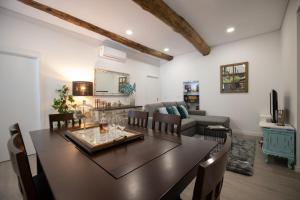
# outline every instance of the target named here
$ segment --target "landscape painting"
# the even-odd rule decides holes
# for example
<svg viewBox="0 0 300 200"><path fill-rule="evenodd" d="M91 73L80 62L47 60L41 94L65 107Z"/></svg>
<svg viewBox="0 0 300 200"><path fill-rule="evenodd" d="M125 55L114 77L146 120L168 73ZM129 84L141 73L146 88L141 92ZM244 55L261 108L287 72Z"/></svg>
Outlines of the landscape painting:
<svg viewBox="0 0 300 200"><path fill-rule="evenodd" d="M247 93L248 91L248 62L245 62L241 63L237 63L233 64L223 65L220 68L220 92L223 93Z"/></svg>

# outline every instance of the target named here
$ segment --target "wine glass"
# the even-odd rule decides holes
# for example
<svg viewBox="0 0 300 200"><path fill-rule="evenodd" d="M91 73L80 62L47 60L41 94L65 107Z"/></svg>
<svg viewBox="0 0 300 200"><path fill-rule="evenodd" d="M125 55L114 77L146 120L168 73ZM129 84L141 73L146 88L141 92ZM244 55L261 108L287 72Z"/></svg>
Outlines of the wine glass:
<svg viewBox="0 0 300 200"><path fill-rule="evenodd" d="M120 117L119 120L119 129L121 130L121 134L124 135L124 130L126 126L126 119L124 117Z"/></svg>

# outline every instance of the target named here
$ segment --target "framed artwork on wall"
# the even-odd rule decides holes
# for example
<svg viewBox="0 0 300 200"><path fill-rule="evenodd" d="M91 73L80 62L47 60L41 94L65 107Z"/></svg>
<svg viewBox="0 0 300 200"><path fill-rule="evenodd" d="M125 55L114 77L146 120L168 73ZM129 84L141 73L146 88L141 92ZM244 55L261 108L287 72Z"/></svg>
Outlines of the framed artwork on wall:
<svg viewBox="0 0 300 200"><path fill-rule="evenodd" d="M249 66L248 62L244 62L240 63L237 63L225 65L221 65L220 68L220 92L223 93L247 93L248 91L248 66Z"/></svg>

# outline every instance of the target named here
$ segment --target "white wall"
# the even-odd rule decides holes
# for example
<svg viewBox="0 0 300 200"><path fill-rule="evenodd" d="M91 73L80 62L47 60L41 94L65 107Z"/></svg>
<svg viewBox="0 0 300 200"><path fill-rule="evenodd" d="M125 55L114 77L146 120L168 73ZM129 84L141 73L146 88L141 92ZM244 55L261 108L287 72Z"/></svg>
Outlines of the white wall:
<svg viewBox="0 0 300 200"><path fill-rule="evenodd" d="M55 96L55 89L66 83L70 85L71 81L77 80L94 81L94 68L99 67L131 74L131 82L137 83L136 102L137 105L142 105L147 101L144 88L147 83L145 78L149 74L153 74L159 76L159 67L130 59L125 63L121 63L99 59L98 54L98 48L101 42L52 26L12 12L4 9L0 7L0 45L2 48L9 47L9 48L24 49L36 52L40 55L40 86L42 122L42 127L48 127L48 114L55 112L51 107L52 101ZM124 103L128 100L123 99Z"/></svg>
<svg viewBox="0 0 300 200"><path fill-rule="evenodd" d="M195 52L176 57L174 60L161 66L160 74L161 78L161 92L162 100L182 100L183 96L182 82L189 80L198 80L200 84L200 109L206 110L208 115L218 115L229 116L231 119L231 126L235 131L257 135L261 132L258 125L260 113L269 113L269 93L273 88L279 90L280 85L279 81L280 75L280 32L274 32L268 34L262 35L252 38L227 44L213 48L210 55L202 57L199 52ZM249 62L249 92L245 94L220 94L220 65L235 63L245 61Z"/></svg>
<svg viewBox="0 0 300 200"><path fill-rule="evenodd" d="M297 52L299 55L299 48L297 51L297 38L299 41L299 32L297 33L297 11L300 4L300 0L290 0L283 23L281 33L282 57L282 77L283 81L282 83L283 103L285 108L288 109L288 120L298 131L297 136L297 160L297 167L300 172L300 139L299 134L300 122L299 103L300 105L299 98L299 77L299 67L297 71ZM298 72L298 77L296 76Z"/></svg>

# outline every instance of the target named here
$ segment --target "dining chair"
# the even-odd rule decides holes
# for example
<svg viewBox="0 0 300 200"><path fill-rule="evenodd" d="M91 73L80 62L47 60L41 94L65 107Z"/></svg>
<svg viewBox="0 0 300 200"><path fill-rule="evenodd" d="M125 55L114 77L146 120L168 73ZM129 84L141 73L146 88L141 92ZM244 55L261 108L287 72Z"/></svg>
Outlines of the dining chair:
<svg viewBox="0 0 300 200"><path fill-rule="evenodd" d="M154 112L156 113L153 113L152 128L155 131L158 123L158 131L167 133L169 132L174 133L176 128L176 132L179 136L181 132L181 120L180 116L176 115L162 114L158 112Z"/></svg>
<svg viewBox="0 0 300 200"><path fill-rule="evenodd" d="M46 179L43 174L32 177L28 158L26 153L24 144L20 133L12 135L7 144L7 146L9 153L13 169L17 176L20 190L24 199L27 200L49 199L53 199L51 192Z"/></svg>
<svg viewBox="0 0 300 200"><path fill-rule="evenodd" d="M9 127L9 131L11 136L18 133L21 133L21 131L18 123L16 123L14 124Z"/></svg>
<svg viewBox="0 0 300 200"><path fill-rule="evenodd" d="M148 126L148 114L150 113L141 111L134 111L132 110L128 112L128 125L139 126L137 127L147 128Z"/></svg>
<svg viewBox="0 0 300 200"><path fill-rule="evenodd" d="M57 125L58 130L59 129L64 127L68 127L68 122L72 121L72 126L73 128L75 126L75 122L74 118L73 113L65 113L63 114L49 114L49 118L50 130L53 130L54 128L54 124L56 121ZM79 127L81 124L81 120L79 120ZM64 126L62 126L61 122L64 122Z"/></svg>
<svg viewBox="0 0 300 200"><path fill-rule="evenodd" d="M226 140L222 149L217 153L213 156L207 160L201 163L199 167L193 193L193 200L219 200L223 183L225 170L226 168L228 153L230 151L231 147L231 137L227 135Z"/></svg>

